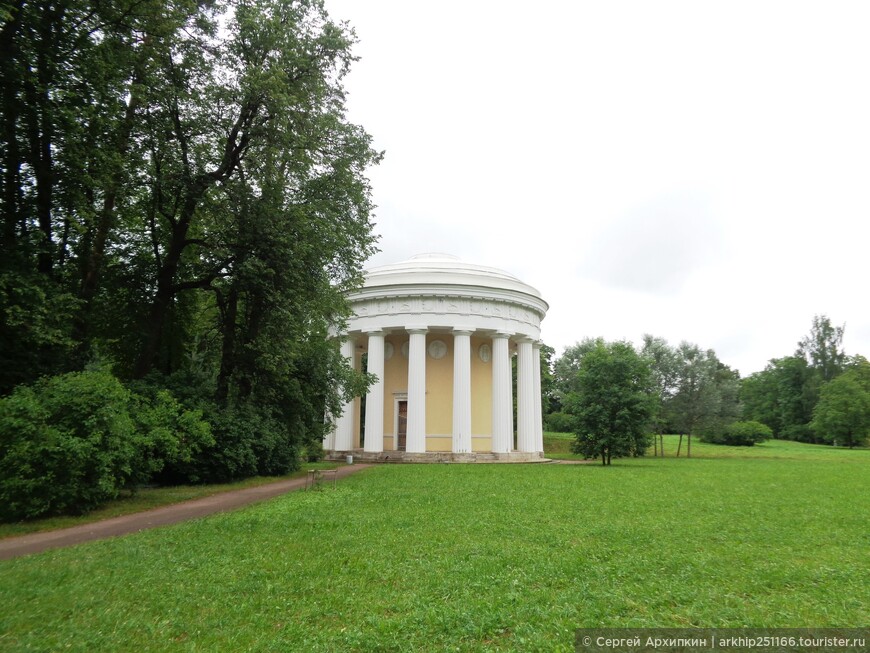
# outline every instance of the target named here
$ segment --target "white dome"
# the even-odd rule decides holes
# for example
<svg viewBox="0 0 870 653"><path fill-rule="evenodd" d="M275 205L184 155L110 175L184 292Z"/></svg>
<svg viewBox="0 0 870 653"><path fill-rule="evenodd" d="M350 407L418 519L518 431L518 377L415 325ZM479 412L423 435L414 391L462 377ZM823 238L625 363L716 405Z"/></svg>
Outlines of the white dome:
<svg viewBox="0 0 870 653"><path fill-rule="evenodd" d="M507 272L498 268L469 263L449 254L439 253L422 253L414 256L402 262L370 268L366 273L364 288L372 288L388 286L403 286L412 284L416 286L463 286L493 289L502 289L526 294L538 300L537 304L543 304L544 312L548 308L539 291Z"/></svg>
<svg viewBox="0 0 870 653"><path fill-rule="evenodd" d="M349 322L350 332L365 332L376 328L399 329L423 325L429 328L446 329L465 327L491 332L501 331L537 339L540 335L540 324L549 307L536 289L501 269L466 262L452 255L441 253L424 253L398 263L374 267L367 271L363 287L348 294L354 315Z"/></svg>

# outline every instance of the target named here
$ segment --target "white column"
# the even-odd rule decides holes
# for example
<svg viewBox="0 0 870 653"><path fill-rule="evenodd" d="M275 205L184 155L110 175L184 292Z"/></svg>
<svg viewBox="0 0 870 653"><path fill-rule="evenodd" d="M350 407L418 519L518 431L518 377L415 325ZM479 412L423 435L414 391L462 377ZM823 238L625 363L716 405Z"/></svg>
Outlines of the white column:
<svg viewBox="0 0 870 653"><path fill-rule="evenodd" d="M368 353L367 372L376 375L377 380L369 389L366 398L365 434L364 441L364 451L378 453L383 452L384 416L384 331L368 332Z"/></svg>
<svg viewBox="0 0 870 653"><path fill-rule="evenodd" d="M521 338L518 343L517 390L517 449L521 452L531 452L535 451L534 404L534 382L532 340L528 338Z"/></svg>
<svg viewBox="0 0 870 653"><path fill-rule="evenodd" d="M471 433L471 356L470 337L473 330L459 329L454 329L454 357L453 366L454 370L453 383L453 430L452 449L453 453L468 453L472 452Z"/></svg>
<svg viewBox="0 0 870 653"><path fill-rule="evenodd" d="M324 445L327 450L336 451L348 451L353 449L353 429L354 407L354 399L352 399L344 404L341 415L336 418L335 427L329 439L329 443ZM355 368L355 339L351 337L347 337L341 344L341 353L348 361L349 366Z"/></svg>
<svg viewBox="0 0 870 653"><path fill-rule="evenodd" d="M509 347L509 334L498 332L492 338L492 451L496 453L507 453L513 449L513 424L511 367Z"/></svg>
<svg viewBox="0 0 870 653"><path fill-rule="evenodd" d="M335 450L335 445L337 421L328 432L324 434L322 445L324 452L330 452ZM327 410L326 412L325 419L329 419L331 416Z"/></svg>
<svg viewBox="0 0 870 653"><path fill-rule="evenodd" d="M541 380L540 357L541 341L535 341L532 346L533 356L532 364L533 368L534 418L534 451L543 453L543 439L542 416L541 393Z"/></svg>
<svg viewBox="0 0 870 653"><path fill-rule="evenodd" d="M408 363L408 396L407 419L406 451L412 453L422 453L426 451L426 338L427 328L411 328L407 330L410 335Z"/></svg>

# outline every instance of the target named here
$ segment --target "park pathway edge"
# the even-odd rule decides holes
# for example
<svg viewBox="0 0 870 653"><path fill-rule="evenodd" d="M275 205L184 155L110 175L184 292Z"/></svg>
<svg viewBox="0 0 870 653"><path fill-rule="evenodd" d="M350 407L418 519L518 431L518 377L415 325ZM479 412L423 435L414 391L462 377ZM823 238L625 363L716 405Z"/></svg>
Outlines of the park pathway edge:
<svg viewBox="0 0 870 653"><path fill-rule="evenodd" d="M81 543L125 535L161 526L169 525L235 509L278 496L305 487L307 478L300 477L248 488L223 492L192 500L72 527L11 537L0 540L0 561L57 548L72 546ZM337 468L336 477L340 479L372 466L368 464L356 464Z"/></svg>

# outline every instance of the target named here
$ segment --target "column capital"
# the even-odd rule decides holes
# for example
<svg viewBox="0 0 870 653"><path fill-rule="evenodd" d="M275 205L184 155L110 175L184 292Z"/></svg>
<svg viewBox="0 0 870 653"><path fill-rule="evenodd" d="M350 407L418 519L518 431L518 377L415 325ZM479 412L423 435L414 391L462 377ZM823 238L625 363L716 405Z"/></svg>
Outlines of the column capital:
<svg viewBox="0 0 870 653"><path fill-rule="evenodd" d="M459 335L466 335L470 336L477 330L471 327L455 327L451 330L454 336Z"/></svg>
<svg viewBox="0 0 870 653"><path fill-rule="evenodd" d="M512 332L502 331L497 331L491 334L492 339L510 339L514 335Z"/></svg>
<svg viewBox="0 0 870 653"><path fill-rule="evenodd" d="M519 334L515 339L517 343L527 343L534 344L536 341L532 338L529 336L521 334Z"/></svg>
<svg viewBox="0 0 870 653"><path fill-rule="evenodd" d="M405 329L408 334L427 334L429 330L427 326L409 326Z"/></svg>
<svg viewBox="0 0 870 653"><path fill-rule="evenodd" d="M374 329L365 331L366 336L383 336L387 334L387 330L380 328L376 328Z"/></svg>

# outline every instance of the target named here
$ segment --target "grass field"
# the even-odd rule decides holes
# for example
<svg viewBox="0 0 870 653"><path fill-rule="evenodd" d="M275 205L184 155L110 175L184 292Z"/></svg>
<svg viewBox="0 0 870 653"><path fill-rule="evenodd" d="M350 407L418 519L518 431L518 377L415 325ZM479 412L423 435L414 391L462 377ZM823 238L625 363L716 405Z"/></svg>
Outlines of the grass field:
<svg viewBox="0 0 870 653"><path fill-rule="evenodd" d="M0 651L28 650L129 651L479 651L572 651L574 628L620 626L867 626L870 622L870 546L867 500L870 483L870 450L855 451L773 442L749 449L693 446L693 458L618 460L609 468L593 465L405 465L375 467L342 481L336 489L293 494L236 512L117 539L0 563Z"/></svg>
<svg viewBox="0 0 870 653"><path fill-rule="evenodd" d="M213 495L222 492L257 486L288 478L304 477L309 469L331 469L337 467L336 463L319 462L317 463L305 463L299 471L282 477L255 477L232 483L223 484L143 488L134 494L125 492L118 499L108 502L105 506L81 516L60 516L22 522L0 523L0 539L31 533L70 527L143 511L163 506Z"/></svg>

